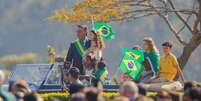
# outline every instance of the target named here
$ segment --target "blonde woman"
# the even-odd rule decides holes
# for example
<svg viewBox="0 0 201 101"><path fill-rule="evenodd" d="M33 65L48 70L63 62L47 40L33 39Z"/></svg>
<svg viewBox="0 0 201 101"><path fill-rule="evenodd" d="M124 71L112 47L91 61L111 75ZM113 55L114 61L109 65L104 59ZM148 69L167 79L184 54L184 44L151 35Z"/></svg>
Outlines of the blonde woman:
<svg viewBox="0 0 201 101"><path fill-rule="evenodd" d="M142 82L150 79L154 76L158 74L160 59L160 55L158 49L156 47L154 42L152 38L148 37L146 39L145 37L143 41L143 45L142 47L144 52L145 62L144 60L143 64L145 68L145 71L142 72Z"/></svg>

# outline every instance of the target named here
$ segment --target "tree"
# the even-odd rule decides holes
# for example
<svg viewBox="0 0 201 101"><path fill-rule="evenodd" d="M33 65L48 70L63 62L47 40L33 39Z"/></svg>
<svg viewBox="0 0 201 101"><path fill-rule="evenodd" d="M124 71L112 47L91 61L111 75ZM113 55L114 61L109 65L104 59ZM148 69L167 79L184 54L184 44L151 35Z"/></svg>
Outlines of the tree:
<svg viewBox="0 0 201 101"><path fill-rule="evenodd" d="M200 45L201 41L201 0L83 0L78 3L71 8L64 8L56 10L53 15L49 17L50 20L66 22L67 23L85 22L89 22L93 20L96 21L107 21L105 22L114 21L128 21L137 19L145 17L156 16L158 16L165 22L172 33L180 43L183 47L183 51L179 57L178 58L179 64L183 67L185 66L189 58L195 49ZM186 33L192 35L186 40L184 40L183 37ZM176 23L175 21L176 18Z"/></svg>
<svg viewBox="0 0 201 101"><path fill-rule="evenodd" d="M38 59L39 58L37 54L33 53L23 53L25 54L17 55L7 55L0 58L0 67L8 70L12 70L15 65L18 64L28 64L35 63Z"/></svg>

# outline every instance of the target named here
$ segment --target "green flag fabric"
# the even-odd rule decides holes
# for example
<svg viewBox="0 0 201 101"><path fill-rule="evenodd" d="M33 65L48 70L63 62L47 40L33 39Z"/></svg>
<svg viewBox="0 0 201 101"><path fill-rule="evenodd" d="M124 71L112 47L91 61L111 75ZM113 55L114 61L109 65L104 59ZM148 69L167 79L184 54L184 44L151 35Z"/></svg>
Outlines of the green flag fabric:
<svg viewBox="0 0 201 101"><path fill-rule="evenodd" d="M128 55L134 57L137 61L141 63L142 62L144 61L144 53L141 49L131 50L133 49L123 48L122 51L124 54L124 55Z"/></svg>
<svg viewBox="0 0 201 101"><path fill-rule="evenodd" d="M109 40L114 39L114 33L111 26L107 23L103 22L98 22L94 23L92 27L95 29L93 30L96 30L100 36L102 40Z"/></svg>
<svg viewBox="0 0 201 101"><path fill-rule="evenodd" d="M80 41L80 40L77 39L75 42L75 45L76 49L80 55L80 56L84 56L83 55L87 49Z"/></svg>
<svg viewBox="0 0 201 101"><path fill-rule="evenodd" d="M144 61L144 58L142 50L132 50L124 48L125 49L122 49L124 53L124 55L121 62L119 67L120 67L123 72L128 74L135 80L136 80L140 77L140 73L141 73L144 67L141 65L141 62Z"/></svg>
<svg viewBox="0 0 201 101"><path fill-rule="evenodd" d="M95 76L97 78L103 83L107 80L111 79L109 77L108 71L106 67L102 67L100 68L96 71Z"/></svg>

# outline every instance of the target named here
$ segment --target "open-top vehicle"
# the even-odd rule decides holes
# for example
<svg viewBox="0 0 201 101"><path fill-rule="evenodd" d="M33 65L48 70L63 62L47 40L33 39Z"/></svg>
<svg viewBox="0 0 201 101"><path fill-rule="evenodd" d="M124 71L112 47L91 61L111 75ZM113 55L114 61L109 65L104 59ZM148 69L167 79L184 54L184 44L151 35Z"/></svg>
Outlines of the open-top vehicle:
<svg viewBox="0 0 201 101"><path fill-rule="evenodd" d="M19 79L22 79L27 81L30 86L32 90L39 92L60 92L64 91L62 84L63 70L63 65L58 63L54 64L20 64L16 65L16 66L12 72L12 74L10 78L9 77L9 81L15 81ZM150 91L157 91L166 88L166 89L170 89L177 90L177 91L182 89L182 86L180 82L176 81L176 82L165 83L157 84L158 85L152 84L147 85L141 84ZM103 90L106 92L117 92L119 89L119 85L111 84L107 85L103 85Z"/></svg>
<svg viewBox="0 0 201 101"><path fill-rule="evenodd" d="M18 64L14 69L10 78L9 77L9 81L15 81L21 79L26 80L30 86L32 90L39 92L48 92L57 91L55 92L63 91L62 84L61 86L62 74L62 65L56 64ZM118 91L119 85L103 85L104 91Z"/></svg>

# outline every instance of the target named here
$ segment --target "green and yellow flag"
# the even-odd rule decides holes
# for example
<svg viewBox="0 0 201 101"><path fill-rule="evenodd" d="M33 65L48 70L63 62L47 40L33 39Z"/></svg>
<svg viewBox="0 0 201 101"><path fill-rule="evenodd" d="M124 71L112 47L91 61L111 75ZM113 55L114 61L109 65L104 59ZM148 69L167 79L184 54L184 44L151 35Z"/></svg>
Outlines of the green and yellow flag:
<svg viewBox="0 0 201 101"><path fill-rule="evenodd" d="M137 80L139 78L140 74L144 68L141 64L142 61L144 61L144 58L142 50L134 50L126 49L127 48L123 49L124 55L121 62L119 67L120 67L123 72L129 74L133 79Z"/></svg>
<svg viewBox="0 0 201 101"><path fill-rule="evenodd" d="M87 49L80 41L80 40L77 39L74 43L76 48L76 49L80 55L80 56L84 56L83 55Z"/></svg>
<svg viewBox="0 0 201 101"><path fill-rule="evenodd" d="M107 80L111 79L109 77L108 71L106 67L102 67L100 68L96 71L95 76L97 78L103 83Z"/></svg>
<svg viewBox="0 0 201 101"><path fill-rule="evenodd" d="M122 51L124 54L124 55L128 55L134 57L137 61L141 63L142 62L144 61L144 52L140 49L132 50L134 49L123 48Z"/></svg>
<svg viewBox="0 0 201 101"><path fill-rule="evenodd" d="M107 23L103 22L98 22L94 23L92 27L93 27L94 30L96 30L102 39L103 40L107 40L114 39L114 33L111 26Z"/></svg>

